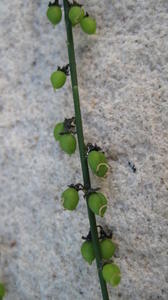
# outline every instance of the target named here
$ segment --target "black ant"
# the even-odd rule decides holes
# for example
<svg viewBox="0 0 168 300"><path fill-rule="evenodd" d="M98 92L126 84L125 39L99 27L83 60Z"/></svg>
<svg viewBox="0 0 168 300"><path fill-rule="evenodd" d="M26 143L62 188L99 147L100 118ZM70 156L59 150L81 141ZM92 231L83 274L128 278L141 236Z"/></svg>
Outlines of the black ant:
<svg viewBox="0 0 168 300"><path fill-rule="evenodd" d="M67 133L71 133L76 134L76 130L75 127L76 129L75 122L75 117L74 117L67 119L65 117L64 124L64 131L59 134L62 135Z"/></svg>
<svg viewBox="0 0 168 300"><path fill-rule="evenodd" d="M128 161L128 165L129 165L133 172L134 173L136 173L137 169L136 170L135 164L131 163L133 162Z"/></svg>

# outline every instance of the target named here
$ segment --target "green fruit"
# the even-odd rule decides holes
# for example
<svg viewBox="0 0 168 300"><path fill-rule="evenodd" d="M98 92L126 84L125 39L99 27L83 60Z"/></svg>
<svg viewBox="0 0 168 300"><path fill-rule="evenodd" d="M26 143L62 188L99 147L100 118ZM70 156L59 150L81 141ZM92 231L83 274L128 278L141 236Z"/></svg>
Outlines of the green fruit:
<svg viewBox="0 0 168 300"><path fill-rule="evenodd" d="M61 136L60 133L63 132L64 132L64 123L60 123L56 124L56 125L54 129L54 136L56 141L59 141Z"/></svg>
<svg viewBox="0 0 168 300"><path fill-rule="evenodd" d="M106 212L107 206L107 200L103 194L101 193L95 192L97 193L93 193L89 196L88 201L89 208L91 209L94 214L95 212L95 214L100 216L103 217L105 212Z"/></svg>
<svg viewBox="0 0 168 300"><path fill-rule="evenodd" d="M105 239L101 241L100 244L101 254L103 259L109 259L113 256L115 252L116 246L110 239Z"/></svg>
<svg viewBox="0 0 168 300"><path fill-rule="evenodd" d="M85 13L83 8L79 6L72 6L69 11L69 18L72 24L72 25L76 25L77 24L81 21L84 16Z"/></svg>
<svg viewBox="0 0 168 300"><path fill-rule="evenodd" d="M5 296L5 292L6 293L4 284L0 283L0 299L1 299Z"/></svg>
<svg viewBox="0 0 168 300"><path fill-rule="evenodd" d="M56 88L57 89L61 88L65 83L66 81L66 74L62 71L58 70L58 71L53 72L50 78L52 85L55 91Z"/></svg>
<svg viewBox="0 0 168 300"><path fill-rule="evenodd" d="M108 163L107 165L107 160L104 154L105 153L99 152L100 162L97 166L96 171L96 175L100 177L104 177L106 174L109 168Z"/></svg>
<svg viewBox="0 0 168 300"><path fill-rule="evenodd" d="M121 279L121 275L119 274L120 275L116 275L112 277L109 283L110 283L112 287L115 287L120 283Z"/></svg>
<svg viewBox="0 0 168 300"><path fill-rule="evenodd" d="M104 177L106 174L108 170L108 166L106 157L105 157L104 153L94 150L90 152L89 151L88 158L88 162L91 169L93 173L99 177Z"/></svg>
<svg viewBox="0 0 168 300"><path fill-rule="evenodd" d="M54 25L56 25L61 21L62 17L62 11L60 7L60 6L53 5L53 6L48 7L47 14L47 16L50 22Z"/></svg>
<svg viewBox="0 0 168 300"><path fill-rule="evenodd" d="M80 25L83 31L88 34L94 34L96 31L96 21L92 18L88 16L86 16L80 21Z"/></svg>
<svg viewBox="0 0 168 300"><path fill-rule="evenodd" d="M119 267L115 264L112 263L111 265L110 263L105 265L104 266L102 272L104 280L109 283L114 287L118 285L119 284L121 279L121 275Z"/></svg>
<svg viewBox="0 0 168 300"><path fill-rule="evenodd" d="M79 201L79 197L78 193L75 188L67 188L62 194L61 198L62 200L63 207L68 210L75 210L75 209L77 206Z"/></svg>
<svg viewBox="0 0 168 300"><path fill-rule="evenodd" d="M86 241L82 244L81 249L81 253L84 259L91 265L93 261L95 258L95 256L93 246L91 241Z"/></svg>
<svg viewBox="0 0 168 300"><path fill-rule="evenodd" d="M75 135L73 135L69 133L65 133L67 134L60 135L60 136L59 140L61 149L65 152L70 155L74 153L76 149L76 140L74 136Z"/></svg>

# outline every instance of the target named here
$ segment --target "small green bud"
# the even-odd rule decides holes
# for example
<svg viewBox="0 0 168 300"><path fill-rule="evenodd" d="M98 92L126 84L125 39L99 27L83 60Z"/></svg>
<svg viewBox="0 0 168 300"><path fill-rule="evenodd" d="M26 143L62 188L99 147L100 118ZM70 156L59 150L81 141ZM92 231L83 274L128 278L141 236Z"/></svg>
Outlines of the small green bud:
<svg viewBox="0 0 168 300"><path fill-rule="evenodd" d="M60 6L56 5L51 5L53 6L49 6L47 12L47 16L50 22L54 25L56 25L61 21L62 17L62 11Z"/></svg>
<svg viewBox="0 0 168 300"><path fill-rule="evenodd" d="M3 283L0 283L0 300L1 298L2 300L6 293L5 288L5 287Z"/></svg>
<svg viewBox="0 0 168 300"><path fill-rule="evenodd" d="M96 30L96 21L92 18L88 16L86 16L80 21L80 25L83 31L88 34L95 34Z"/></svg>
<svg viewBox="0 0 168 300"><path fill-rule="evenodd" d="M116 245L109 239L105 239L101 241L100 244L101 254L103 259L110 259L114 254L116 249Z"/></svg>
<svg viewBox="0 0 168 300"><path fill-rule="evenodd" d="M70 155L74 153L76 149L76 140L74 136L74 135L67 133L66 134L60 135L60 136L59 140L61 149L65 152Z"/></svg>
<svg viewBox="0 0 168 300"><path fill-rule="evenodd" d="M62 71L58 70L54 72L53 72L50 78L52 85L54 89L55 90L60 88L65 84L66 80L66 74Z"/></svg>
<svg viewBox="0 0 168 300"><path fill-rule="evenodd" d="M105 212L106 212L107 206L107 200L103 194L101 193L95 192L97 193L93 193L89 196L88 201L89 208L95 213L95 214L100 216L103 217Z"/></svg>
<svg viewBox="0 0 168 300"><path fill-rule="evenodd" d="M84 259L91 265L94 259L95 259L95 255L93 246L91 241L86 241L82 244L81 249L81 253Z"/></svg>
<svg viewBox="0 0 168 300"><path fill-rule="evenodd" d="M103 177L105 176L107 172L109 167L108 168L107 160L104 154L104 153L94 150L90 152L89 151L88 158L88 162L91 169L93 173L99 177Z"/></svg>
<svg viewBox="0 0 168 300"><path fill-rule="evenodd" d="M81 21L85 14L84 9L82 7L78 6L72 6L69 11L69 18L72 24L72 25L76 25L77 24Z"/></svg>
<svg viewBox="0 0 168 300"><path fill-rule="evenodd" d="M118 285L120 283L121 279L121 275L119 267L115 264L111 263L113 264L107 263L109 264L104 265L102 272L104 280L109 283L114 287Z"/></svg>
<svg viewBox="0 0 168 300"><path fill-rule="evenodd" d="M62 193L62 198L61 196L63 206L64 208L71 211L76 209L77 206L79 201L79 196L77 190L74 188L70 188L72 187L68 188Z"/></svg>
<svg viewBox="0 0 168 300"><path fill-rule="evenodd" d="M64 132L64 123L60 123L56 124L56 125L54 129L54 136L56 141L59 141L61 136L60 133L63 132Z"/></svg>

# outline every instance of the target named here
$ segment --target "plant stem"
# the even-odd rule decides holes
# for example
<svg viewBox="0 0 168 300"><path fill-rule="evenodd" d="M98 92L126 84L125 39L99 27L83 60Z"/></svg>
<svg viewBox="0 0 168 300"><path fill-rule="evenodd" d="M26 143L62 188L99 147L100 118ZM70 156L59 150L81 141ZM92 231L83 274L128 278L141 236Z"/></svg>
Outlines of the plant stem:
<svg viewBox="0 0 168 300"><path fill-rule="evenodd" d="M75 55L73 39L72 26L68 16L69 12L69 3L67 0L63 0L64 6L65 20L67 35L67 42L69 61L71 77L72 88L74 104L75 114L76 126L78 141L80 156L84 185L87 190L91 187L89 174L88 165L86 154L86 149L84 141L82 122L80 106L78 86ZM96 224L96 220L95 216L90 209L88 205L88 199L86 199L87 205L88 214L90 226L93 245L95 253L98 272L101 288L103 300L109 300L109 298L106 283L103 278L102 273L101 256L99 244L98 235Z"/></svg>

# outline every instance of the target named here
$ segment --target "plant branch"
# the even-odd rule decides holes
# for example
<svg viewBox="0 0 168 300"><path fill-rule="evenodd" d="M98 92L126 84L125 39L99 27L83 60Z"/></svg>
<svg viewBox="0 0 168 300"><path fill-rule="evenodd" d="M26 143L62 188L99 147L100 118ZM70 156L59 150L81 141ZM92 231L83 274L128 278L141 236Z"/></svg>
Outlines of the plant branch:
<svg viewBox="0 0 168 300"><path fill-rule="evenodd" d="M89 174L87 158L86 153L86 147L84 141L82 122L80 106L78 86L76 66L75 53L74 48L72 28L71 22L69 20L69 8L70 6L68 0L63 0L64 5L65 21L66 28L67 34L67 42L69 61L71 77L72 88L74 104L75 114L76 126L78 141L80 156L84 185L86 189L90 189L91 187ZM92 239L94 249L96 258L97 267L101 288L103 300L109 300L109 298L106 283L103 278L102 273L102 263L100 249L99 245L98 234L96 224L96 220L95 216L90 209L88 205L88 200L86 196L87 207L89 220Z"/></svg>

